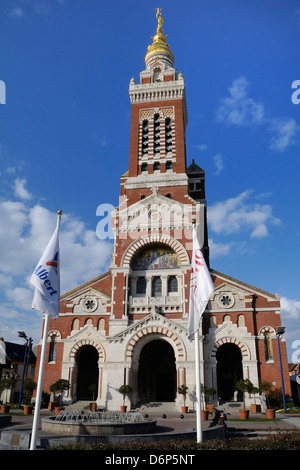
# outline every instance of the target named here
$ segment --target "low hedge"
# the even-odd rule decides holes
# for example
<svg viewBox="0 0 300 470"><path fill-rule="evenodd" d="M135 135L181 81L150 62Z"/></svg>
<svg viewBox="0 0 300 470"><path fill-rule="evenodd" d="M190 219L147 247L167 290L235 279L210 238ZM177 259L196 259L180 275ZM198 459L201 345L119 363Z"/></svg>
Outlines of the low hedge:
<svg viewBox="0 0 300 470"><path fill-rule="evenodd" d="M107 444L99 442L89 443L76 443L62 444L51 447L49 450L71 450L118 451L155 451L159 450L166 451L176 451L219 450L258 450L262 451L269 450L300 450L300 431L285 431L259 439L253 438L249 439L245 438L229 438L222 440L209 440L198 443L194 441L182 441L172 440L165 442L134 442L130 441L116 444Z"/></svg>

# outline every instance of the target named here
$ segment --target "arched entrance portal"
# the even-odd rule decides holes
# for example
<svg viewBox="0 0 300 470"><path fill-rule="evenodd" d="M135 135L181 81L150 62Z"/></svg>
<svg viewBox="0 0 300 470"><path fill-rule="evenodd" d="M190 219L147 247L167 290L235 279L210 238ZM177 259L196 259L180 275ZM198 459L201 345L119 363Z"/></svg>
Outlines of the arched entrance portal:
<svg viewBox="0 0 300 470"><path fill-rule="evenodd" d="M240 349L237 345L231 343L227 343L222 345L218 348L216 356L217 362L217 375L218 395L219 399L225 401L229 401L234 399L235 384L243 377L242 368L242 355Z"/></svg>
<svg viewBox="0 0 300 470"><path fill-rule="evenodd" d="M78 369L77 382L77 400L92 400L97 398L98 390L98 373L99 375L98 363L99 355L97 350L92 346L87 345L81 348L77 353L76 360ZM91 385L95 385L94 390L94 394L90 387Z"/></svg>
<svg viewBox="0 0 300 470"><path fill-rule="evenodd" d="M138 376L139 394L139 400L143 402L148 401L174 401L176 396L176 371L174 350L168 342L163 340L153 340L145 345L142 350L140 355Z"/></svg>

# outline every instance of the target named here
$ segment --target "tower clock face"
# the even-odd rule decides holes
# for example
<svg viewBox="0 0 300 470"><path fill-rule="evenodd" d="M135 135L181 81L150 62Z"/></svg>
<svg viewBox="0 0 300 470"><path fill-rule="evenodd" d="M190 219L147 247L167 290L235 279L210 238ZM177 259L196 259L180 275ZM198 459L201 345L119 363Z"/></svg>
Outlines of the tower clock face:
<svg viewBox="0 0 300 470"><path fill-rule="evenodd" d="M158 222L161 218L161 214L158 210L154 209L155 210L150 210L149 213L149 219L154 222Z"/></svg>

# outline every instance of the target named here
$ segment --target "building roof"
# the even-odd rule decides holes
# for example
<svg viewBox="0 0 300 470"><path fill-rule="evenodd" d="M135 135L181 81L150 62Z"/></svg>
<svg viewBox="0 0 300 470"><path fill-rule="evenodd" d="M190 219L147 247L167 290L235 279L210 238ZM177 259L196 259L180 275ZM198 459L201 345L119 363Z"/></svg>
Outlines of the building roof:
<svg viewBox="0 0 300 470"><path fill-rule="evenodd" d="M6 352L6 356L7 362L18 363L22 363L24 362L25 350L25 345L22 345L5 341ZM32 350L30 352L29 359L29 363L31 364L35 364L36 362L36 357Z"/></svg>
<svg viewBox="0 0 300 470"><path fill-rule="evenodd" d="M279 294L273 294L256 287L244 282L234 278L226 274L217 271L213 269L210 269L210 273L215 276L221 278L225 279L229 281L244 287L249 290L252 291L254 290L259 293L275 300L280 300L280 298Z"/></svg>
<svg viewBox="0 0 300 470"><path fill-rule="evenodd" d="M197 165L194 160L195 159L193 159L191 164L189 166L186 171L187 174L194 173L200 173L205 171Z"/></svg>

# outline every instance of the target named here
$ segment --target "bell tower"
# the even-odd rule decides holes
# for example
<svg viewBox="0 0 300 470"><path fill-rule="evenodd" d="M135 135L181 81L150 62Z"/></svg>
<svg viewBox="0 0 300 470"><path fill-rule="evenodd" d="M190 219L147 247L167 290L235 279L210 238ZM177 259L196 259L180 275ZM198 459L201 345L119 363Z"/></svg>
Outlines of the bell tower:
<svg viewBox="0 0 300 470"><path fill-rule="evenodd" d="M139 187L144 187L146 196L151 193L150 188L155 184L159 189L159 194L169 194L175 186L181 186L182 191L186 191L188 183L186 173L185 131L187 123L187 112L184 79L182 73L178 75L174 65L174 56L166 40L167 36L163 35L163 21L161 9L157 9L156 17L158 22L156 33L152 38L152 43L148 47L145 57L146 68L140 74L140 83L136 85L135 78L130 79L129 94L131 102L131 120L129 166L128 176L125 186L126 194L130 197L130 190Z"/></svg>
<svg viewBox="0 0 300 470"><path fill-rule="evenodd" d="M199 232L199 240L208 264L208 251L206 221L206 205L204 185L204 171L193 162L187 169L185 133L187 122L187 109L184 76L174 68L174 56L163 32L163 20L161 10L156 8L157 28L145 56L145 70L139 73L140 83L137 84L134 78L130 79L129 92L131 104L131 115L129 161L129 169L121 178L120 204L115 209L112 215L112 228L115 239L111 268L112 279L112 329L116 324L115 319L133 321L158 310L171 318L187 318L187 304L189 296L189 273L192 250L192 237L193 223L195 219Z"/></svg>

